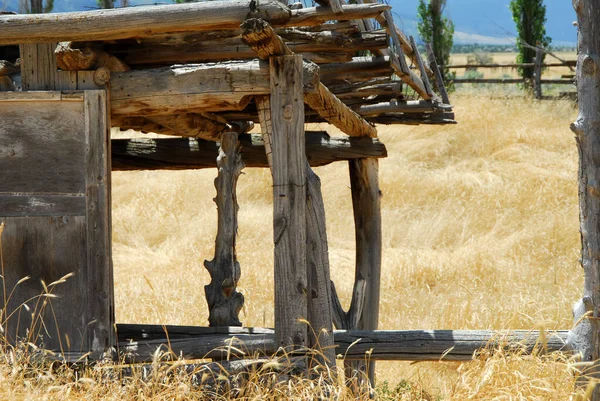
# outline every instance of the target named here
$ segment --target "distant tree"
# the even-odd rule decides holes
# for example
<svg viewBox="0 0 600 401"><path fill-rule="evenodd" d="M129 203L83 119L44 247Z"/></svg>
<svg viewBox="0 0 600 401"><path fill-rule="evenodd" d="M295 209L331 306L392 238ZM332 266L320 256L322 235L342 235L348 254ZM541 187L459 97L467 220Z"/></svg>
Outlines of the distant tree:
<svg viewBox="0 0 600 401"><path fill-rule="evenodd" d="M107 9L114 8L114 0L97 0L98 5L100 8Z"/></svg>
<svg viewBox="0 0 600 401"><path fill-rule="evenodd" d="M431 43L436 60L445 78L448 79L448 70L445 66L449 65L450 53L453 45L454 23L448 18L442 15L446 4L446 0L419 0L418 10L418 31L422 41L426 43Z"/></svg>
<svg viewBox="0 0 600 401"><path fill-rule="evenodd" d="M543 3L543 0L511 0L510 7L518 32L518 37L517 46L519 53L517 57L517 63L533 63L535 58L536 50L530 46L539 45L547 49L552 39L546 35L545 22L546 24L546 7ZM533 66L519 69L519 72L522 77L529 80L533 78L534 72Z"/></svg>
<svg viewBox="0 0 600 401"><path fill-rule="evenodd" d="M34 14L43 13L50 13L53 9L54 4L54 0L47 0L45 6L43 0L19 0L19 13L25 13L29 14L30 13Z"/></svg>

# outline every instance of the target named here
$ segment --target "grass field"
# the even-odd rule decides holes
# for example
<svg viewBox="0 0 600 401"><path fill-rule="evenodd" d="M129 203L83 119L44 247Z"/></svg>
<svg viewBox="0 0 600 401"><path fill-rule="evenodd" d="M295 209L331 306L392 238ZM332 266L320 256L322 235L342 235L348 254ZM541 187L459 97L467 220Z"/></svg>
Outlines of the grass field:
<svg viewBox="0 0 600 401"><path fill-rule="evenodd" d="M459 94L453 98L458 126L380 126L380 138L388 146L389 158L380 161L384 245L381 314L381 329L567 329L572 325L570 306L579 296L583 275L577 262L579 249L575 143L568 126L577 113L569 101L535 102L525 98L498 98ZM206 324L207 310L202 288L210 279L201 262L212 258L216 228L216 209L212 202L214 170L179 172L122 172L113 174L113 231L117 318L119 322L187 324ZM539 360L519 357L486 368L486 360L467 364L443 363L378 363L379 382L388 380L391 387L405 379L430 393L457 400L476 387L487 396L502 394L528 394L527 399L565 399L572 390L572 379L563 360L539 364ZM246 326L273 326L271 188L268 170L247 169L239 182L240 218L238 256L242 269L240 288L247 300L241 318ZM332 274L344 303L349 301L354 265L353 226L347 164L340 163L316 169L322 180L326 207Z"/></svg>

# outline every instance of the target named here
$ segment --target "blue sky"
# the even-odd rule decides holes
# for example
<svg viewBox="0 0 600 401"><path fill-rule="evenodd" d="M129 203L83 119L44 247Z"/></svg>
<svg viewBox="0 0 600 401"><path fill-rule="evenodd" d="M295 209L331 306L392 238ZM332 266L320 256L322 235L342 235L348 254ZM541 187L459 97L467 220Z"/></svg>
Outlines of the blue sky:
<svg viewBox="0 0 600 401"><path fill-rule="evenodd" d="M455 43L511 43L511 37L515 36L516 30L508 7L510 0L447 0L446 14L455 22ZM576 31L572 24L576 17L570 0L544 0L547 7L547 33L553 40L553 44L574 44L576 40ZM409 34L417 37L416 24L417 19L416 12L418 0L389 0L398 24ZM96 0L54 0L54 12L89 9L97 6ZM18 7L18 0L0 0L0 9L7 9L16 11ZM170 3L172 0L130 0L130 4ZM120 4L120 0L115 0L116 5Z"/></svg>

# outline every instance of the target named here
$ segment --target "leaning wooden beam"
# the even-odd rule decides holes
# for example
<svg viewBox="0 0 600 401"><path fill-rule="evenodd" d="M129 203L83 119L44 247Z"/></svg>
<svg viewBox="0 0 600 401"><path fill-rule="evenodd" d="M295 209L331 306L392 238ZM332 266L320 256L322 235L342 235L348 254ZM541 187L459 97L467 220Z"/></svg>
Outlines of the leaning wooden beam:
<svg viewBox="0 0 600 401"><path fill-rule="evenodd" d="M318 25L330 20L351 20L365 18L373 18L391 7L387 5L372 4L358 5L342 5L343 13L338 15L329 7L306 8L299 10L291 10L276 0L262 0L259 5L253 0L223 0L219 1L137 7L52 14L0 15L0 45L48 42L110 40L147 37L157 34L171 32L227 30L236 29L248 16L262 18L277 26L307 26Z"/></svg>
<svg viewBox="0 0 600 401"><path fill-rule="evenodd" d="M218 174L215 183L217 194L215 201L218 213L217 233L214 259L210 261L205 261L204 264L210 275L212 281L204 287L209 310L209 323L210 327L225 326L242 326L238 316L244 304L244 296L237 291L237 284L241 274L241 270L236 254L237 219L238 209L236 189L238 178L244 166L240 153L240 147L237 133L228 132L222 135L217 161Z"/></svg>
<svg viewBox="0 0 600 401"><path fill-rule="evenodd" d="M433 50L433 49L430 43L426 43L426 48L428 57L434 76L437 88L442 100L445 104L449 104L449 98L444 82L442 74L437 64Z"/></svg>
<svg viewBox="0 0 600 401"><path fill-rule="evenodd" d="M514 331L466 330L350 331L335 329L334 334L336 348L335 353L350 360L364 360L367 356L370 360L407 361L472 361L477 351L484 349L513 349L530 353L534 350L543 350L547 352L570 351L566 343L568 334L568 330L544 332L519 330ZM277 351L274 339L274 331L270 329L225 327L219 328L149 325L117 324L119 351L129 361L148 362L153 360L157 348L170 349L177 355L181 355L184 359L221 358L229 354L234 356L271 355ZM168 332L169 342L164 332Z"/></svg>
<svg viewBox="0 0 600 401"><path fill-rule="evenodd" d="M218 143L206 140L182 138L137 138L133 139L112 139L112 171L149 170L178 170L212 168L217 167L214 155L218 153ZM386 148L378 139L363 137L330 137L326 132L306 132L305 139L306 155L310 165L314 167L326 165L335 162L364 157L382 158L387 156ZM259 135L240 135L239 139L241 146L242 159L246 167L269 168L264 142Z"/></svg>
<svg viewBox="0 0 600 401"><path fill-rule="evenodd" d="M176 113L187 113L230 110L241 110L248 104L252 95L268 95L270 91L268 63L255 61L250 61L176 66L111 74L111 113L115 116L133 116L166 115ZM314 65L307 65L303 70L303 75L300 82L304 91L314 91L318 86L318 74Z"/></svg>
<svg viewBox="0 0 600 401"><path fill-rule="evenodd" d="M314 94L305 93L304 100L306 103L330 123L338 128L350 136L365 136L374 137L378 134L375 127L371 125L344 104L341 100L337 98L320 82ZM282 39L276 34L269 24L262 20L258 19L252 19L246 21L243 25L244 31L243 38L245 43L255 50L261 59L266 59L273 55L288 55L293 54Z"/></svg>

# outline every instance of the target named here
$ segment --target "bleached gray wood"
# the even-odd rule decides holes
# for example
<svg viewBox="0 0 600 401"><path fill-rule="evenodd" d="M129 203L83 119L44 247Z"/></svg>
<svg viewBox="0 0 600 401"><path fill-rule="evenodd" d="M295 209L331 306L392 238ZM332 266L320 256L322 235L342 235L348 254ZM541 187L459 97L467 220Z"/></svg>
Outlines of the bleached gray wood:
<svg viewBox="0 0 600 401"><path fill-rule="evenodd" d="M600 326L599 322L600 292L600 221L600 165L597 151L600 139L600 65L598 58L600 51L600 26L597 21L600 10L599 2L588 0L578 0L573 2L578 22L578 56L576 78L579 113L575 122L571 124L571 129L574 133L579 153L579 194L580 228L582 246L580 259L584 274L584 282L582 298L576 304L573 310L575 325L569 335L569 345L580 354L580 360L587 364L578 380L578 384L585 387L590 378L597 379L600 375L600 367L597 361L600 359ZM597 384L591 398L595 401L600 399L600 388Z"/></svg>
<svg viewBox="0 0 600 401"><path fill-rule="evenodd" d="M106 40L147 37L156 34L168 32L199 31L227 29L235 29L250 13L269 19L273 22L287 22L290 17L289 11L277 1L269 0L261 1L260 7L248 0L217 1L166 5L145 6L53 14L15 15L0 15L0 25L2 29L0 36L0 45L39 42L85 41Z"/></svg>
<svg viewBox="0 0 600 401"><path fill-rule="evenodd" d="M382 245L381 222L381 212L380 199L382 195L379 188L378 171L378 163L377 159L368 158L349 161L352 198L355 226L356 247L355 286L359 285L358 280L364 279L366 283L364 294L364 305L357 328L363 330L374 330L378 329L381 273L381 257ZM366 373L374 386L374 364L364 364L355 367Z"/></svg>
<svg viewBox="0 0 600 401"><path fill-rule="evenodd" d="M329 20L346 21L369 18L375 18L385 11L391 9L391 6L384 4L344 4L342 7L343 13L337 14L329 7L318 7L306 8L295 10L291 10L291 17L289 21L283 24L272 24L278 26L312 26L319 25Z"/></svg>
<svg viewBox="0 0 600 401"><path fill-rule="evenodd" d="M22 90L49 90L58 89L58 77L56 61L54 54L54 49L57 43L29 43L20 45L21 79ZM2 33L4 30L4 26L0 23L2 27ZM3 18L0 14L0 20Z"/></svg>
<svg viewBox="0 0 600 401"><path fill-rule="evenodd" d="M27 216L54 216L59 215L64 216L81 215L85 213L86 205L86 198L80 194L68 195L56 195L36 194L18 195L20 194L8 195L0 194L0 206L1 214L8 217Z"/></svg>
<svg viewBox="0 0 600 401"><path fill-rule="evenodd" d="M241 269L236 254L236 240L238 224L237 215L239 209L236 191L237 181L244 165L240 155L240 146L237 133L228 132L223 134L220 145L217 160L218 175L214 182L217 193L215 200L218 214L218 224L214 259L210 261L205 261L204 264L210 275L212 281L204 287L209 310L209 323L210 327L223 326L240 326L239 313L244 303L244 296L237 291L237 284L241 275Z"/></svg>
<svg viewBox="0 0 600 401"><path fill-rule="evenodd" d="M214 155L218 153L218 142L184 138L163 138L157 139L137 138L135 139L115 139L111 140L112 156L112 171L133 170L157 170L161 169L172 170L214 168L217 167ZM385 145L375 138L359 137L352 138L342 137L330 137L326 132L306 132L305 136L306 156L311 166L322 166L338 161L343 161L355 158L368 157L382 158L387 156ZM258 135L239 135L243 163L248 167L269 168L264 140Z"/></svg>
<svg viewBox="0 0 600 401"><path fill-rule="evenodd" d="M438 110L451 109L451 107L447 105L437 105L430 101L406 101L404 102L388 102L359 106L356 110L359 114L365 117L388 113L419 113L432 112Z"/></svg>
<svg viewBox="0 0 600 401"><path fill-rule="evenodd" d="M302 57L296 55L292 56L271 57L270 61L271 79L271 93L270 100L272 131L271 135L274 215L275 273L275 327L276 343L278 347L302 348L308 346L308 328L305 322L307 318L307 271L306 248L306 163L304 133L304 114L302 88Z"/></svg>
<svg viewBox="0 0 600 401"><path fill-rule="evenodd" d="M111 74L111 111L114 116L149 115L162 115L180 112L195 112L231 110L242 110L249 102L251 96L269 94L270 89L269 78L269 68L267 63L255 60L249 61L176 66L146 70L141 70ZM318 74L316 69L308 66L303 68L299 83L305 91L314 91L318 84Z"/></svg>
<svg viewBox="0 0 600 401"><path fill-rule="evenodd" d="M477 351L486 347L495 348L510 348L522 350L526 353L530 353L535 349L547 352L561 351L569 352L569 348L566 344L568 330L546 332L519 330L512 331L466 330L351 331L341 330L334 330L336 348L335 352L340 358L345 356L349 360L365 360L365 352L370 352L370 360L407 361L470 361ZM272 329L228 327L218 328L123 324L118 324L119 348L128 361L145 362L152 361L157 347L166 345L165 330L168 331L171 347L174 353L188 359L195 359L207 357L222 358L229 352L236 356L241 356L236 349L243 350L244 355L249 356L257 352L261 355L271 355L277 350ZM230 343L234 348L228 347Z"/></svg>

